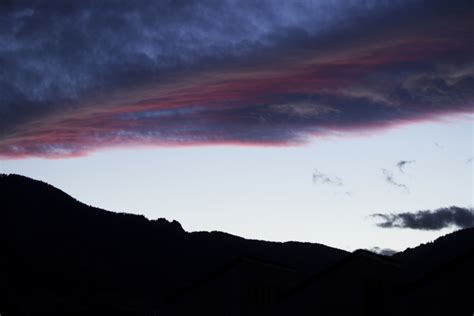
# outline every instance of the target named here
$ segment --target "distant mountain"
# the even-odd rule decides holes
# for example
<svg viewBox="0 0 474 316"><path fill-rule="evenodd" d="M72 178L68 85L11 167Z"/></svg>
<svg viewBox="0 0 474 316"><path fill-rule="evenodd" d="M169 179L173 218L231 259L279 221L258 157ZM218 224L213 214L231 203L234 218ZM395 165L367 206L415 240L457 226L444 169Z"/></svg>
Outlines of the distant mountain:
<svg viewBox="0 0 474 316"><path fill-rule="evenodd" d="M297 271L292 278L301 278L311 272L328 266L345 256L348 252L318 244L290 242L283 243L249 240L219 232L186 233L178 222L163 219L149 220L143 216L111 212L86 205L48 184L18 175L0 175L0 311L1 315L87 315L92 313L145 315L158 310L182 289L188 287L196 281L236 258L253 258L288 266Z"/></svg>

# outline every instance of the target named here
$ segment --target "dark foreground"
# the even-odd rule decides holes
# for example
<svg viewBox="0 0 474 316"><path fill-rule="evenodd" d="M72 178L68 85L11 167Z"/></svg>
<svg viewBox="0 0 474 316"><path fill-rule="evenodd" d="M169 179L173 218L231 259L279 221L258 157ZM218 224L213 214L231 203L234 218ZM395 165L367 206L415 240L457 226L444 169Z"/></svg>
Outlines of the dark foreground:
<svg viewBox="0 0 474 316"><path fill-rule="evenodd" d="M432 243L422 245L388 257L361 250L352 253L318 244L289 242L281 243L248 240L220 232L202 233L187 233L178 222L161 219L151 221L142 216L110 212L85 205L50 185L17 175L0 176L0 181L0 316L19 315L462 315L472 316L474 312L474 229L465 229L445 236Z"/></svg>

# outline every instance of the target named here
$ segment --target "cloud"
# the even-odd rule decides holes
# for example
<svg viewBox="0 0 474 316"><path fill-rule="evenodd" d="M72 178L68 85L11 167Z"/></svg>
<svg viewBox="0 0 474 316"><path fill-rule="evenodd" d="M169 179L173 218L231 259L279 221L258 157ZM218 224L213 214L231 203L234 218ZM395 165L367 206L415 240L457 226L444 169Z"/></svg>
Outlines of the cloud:
<svg viewBox="0 0 474 316"><path fill-rule="evenodd" d="M406 228L422 230L438 230L452 226L460 228L474 227L474 208L465 208L454 206L445 208L440 208L433 211L427 210L418 211L413 213L409 212L394 214L373 214L372 216L383 220L376 225L383 228Z"/></svg>
<svg viewBox="0 0 474 316"><path fill-rule="evenodd" d="M470 1L390 2L367 1L363 3L304 1L217 1L101 2L89 0L67 2L51 0L46 2L12 1L0 6L2 25L0 34L0 158L19 158L36 156L51 158L80 156L106 147L125 146L176 146L219 145L286 146L306 143L316 136L386 128L447 116L460 116L474 111L474 69L473 50L468 39L474 36L470 22L473 18Z"/></svg>
<svg viewBox="0 0 474 316"><path fill-rule="evenodd" d="M331 177L322 173L320 173L316 168L313 172L312 179L313 179L313 183L317 184L318 183L327 184L337 186L342 186L343 184L342 179L338 177Z"/></svg>
<svg viewBox="0 0 474 316"><path fill-rule="evenodd" d="M383 255L386 256L391 256L399 252L399 251L388 248L372 247L374 248L368 249L368 250L377 254Z"/></svg>
<svg viewBox="0 0 474 316"><path fill-rule="evenodd" d="M397 162L396 166L398 167L401 173L404 173L404 167L409 164L415 163L417 161L413 160L408 161L404 160L400 160L402 161Z"/></svg>
<svg viewBox="0 0 474 316"><path fill-rule="evenodd" d="M389 184L405 190L408 192L410 192L409 191L408 187L404 184L399 183L396 181L395 180L393 175L390 171L386 169L382 169L382 172L385 178L385 181Z"/></svg>

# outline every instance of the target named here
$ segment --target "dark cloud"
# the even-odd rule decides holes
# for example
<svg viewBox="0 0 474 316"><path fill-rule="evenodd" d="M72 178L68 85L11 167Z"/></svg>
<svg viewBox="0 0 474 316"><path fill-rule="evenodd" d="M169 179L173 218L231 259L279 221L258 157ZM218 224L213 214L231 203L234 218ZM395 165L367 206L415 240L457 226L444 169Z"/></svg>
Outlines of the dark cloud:
<svg viewBox="0 0 474 316"><path fill-rule="evenodd" d="M407 186L396 181L395 180L393 175L390 171L386 169L382 169L382 172L385 178L385 181L389 184L405 190L407 192L409 192L409 190Z"/></svg>
<svg viewBox="0 0 474 316"><path fill-rule="evenodd" d="M86 0L80 1L5 1L0 6L0 156L14 158L33 156L58 157L81 155L106 146L227 144L288 145L304 142L315 135L394 126L442 116L472 112L474 69L471 22L473 13L471 1L415 1L408 3L401 1L328 2L312 1L136 1L130 2Z"/></svg>
<svg viewBox="0 0 474 316"><path fill-rule="evenodd" d="M35 106L47 107L51 102L59 104L76 101L91 93L109 92L121 87L133 88L137 85L166 79L177 72L186 72L193 68L208 67L218 67L228 60L236 61L254 55L254 59L264 48L284 45L298 33L314 37L324 34L326 30L338 26L341 21L350 21L352 16L366 16L389 9L388 5L372 4L370 8L356 5L341 6L334 4L284 2L276 3L268 1L242 3L233 1L136 1L127 3L108 1L35 1L18 1L10 2L0 8L2 16L0 65L2 69L1 84L2 99L1 110L26 103L24 111L28 111Z"/></svg>
<svg viewBox="0 0 474 316"><path fill-rule="evenodd" d="M318 171L319 170L315 169L312 175L313 183L318 184L318 183L332 185L338 186L342 186L343 184L342 179L338 177L331 177Z"/></svg>
<svg viewBox="0 0 474 316"><path fill-rule="evenodd" d="M411 213L409 212L394 214L373 214L372 216L380 219L383 221L376 225L383 228L406 228L422 230L438 230L452 226L460 228L474 227L474 208L465 208L454 206L450 207L437 209L433 211L425 210Z"/></svg>
<svg viewBox="0 0 474 316"><path fill-rule="evenodd" d="M416 162L415 160L408 160L410 161L404 160L402 160L398 162L397 161L396 165L399 169L401 173L404 173L404 167L409 164L412 164Z"/></svg>

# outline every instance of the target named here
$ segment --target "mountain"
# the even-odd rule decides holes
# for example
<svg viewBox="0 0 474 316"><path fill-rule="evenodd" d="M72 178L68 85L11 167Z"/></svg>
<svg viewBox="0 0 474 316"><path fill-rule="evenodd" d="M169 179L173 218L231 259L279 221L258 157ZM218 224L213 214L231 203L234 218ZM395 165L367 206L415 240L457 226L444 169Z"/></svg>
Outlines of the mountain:
<svg viewBox="0 0 474 316"><path fill-rule="evenodd" d="M402 252L397 253L393 255L394 259L404 262L410 266L410 271L413 275L410 277L418 277L424 274L428 267L431 269L444 266L457 258L461 258L467 254L474 252L474 227L456 231L436 239L435 241L422 244L414 248L409 248Z"/></svg>
<svg viewBox="0 0 474 316"><path fill-rule="evenodd" d="M451 233L432 242L408 249L393 256L382 256L363 250L357 250L327 268L317 271L288 290L266 315L386 315L460 315L473 315L474 308L474 227Z"/></svg>
<svg viewBox="0 0 474 316"><path fill-rule="evenodd" d="M164 219L150 220L143 216L111 212L86 205L48 184L18 175L0 175L0 315L191 315L456 315L471 315L474 311L474 228L457 231L436 240L388 257L361 250L352 253L318 244L291 242L281 243L245 239L221 232L186 232L178 222Z"/></svg>
<svg viewBox="0 0 474 316"><path fill-rule="evenodd" d="M298 277L332 264L346 255L345 251L318 244L290 242L283 243L249 240L219 232L186 233L178 222L163 219L149 220L143 216L111 212L86 205L48 184L18 175L1 175L0 180L0 245L1 249L0 268L1 294L0 315L82 315L94 313L143 315L158 310L178 291L236 258L253 258L289 266L298 271Z"/></svg>

